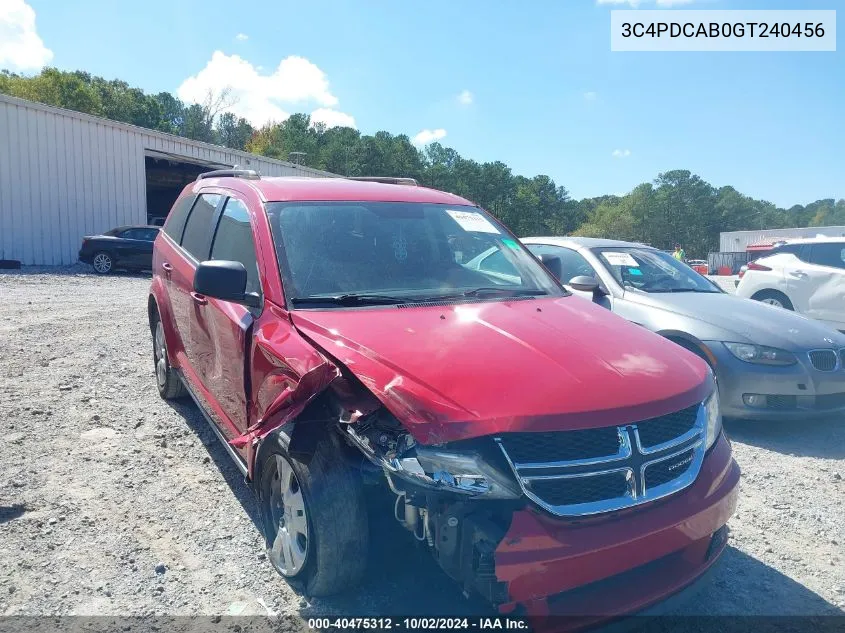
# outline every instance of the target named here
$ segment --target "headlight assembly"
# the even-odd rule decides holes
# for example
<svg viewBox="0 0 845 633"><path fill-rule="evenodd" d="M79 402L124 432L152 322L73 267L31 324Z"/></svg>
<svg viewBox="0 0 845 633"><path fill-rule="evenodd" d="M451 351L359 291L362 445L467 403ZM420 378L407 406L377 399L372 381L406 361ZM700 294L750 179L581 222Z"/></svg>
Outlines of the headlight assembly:
<svg viewBox="0 0 845 633"><path fill-rule="evenodd" d="M720 433L722 428L722 419L719 400L718 388L714 386L713 393L704 401L705 423L705 444L707 450L714 444Z"/></svg>
<svg viewBox="0 0 845 633"><path fill-rule="evenodd" d="M521 496L521 491L512 477L490 464L474 453L456 453L417 445L414 450L415 455L403 457L393 461L395 475L426 487L447 490L472 496L483 495L485 499L513 499Z"/></svg>
<svg viewBox="0 0 845 633"><path fill-rule="evenodd" d="M770 347L751 344L731 342L723 342L724 346L738 359L745 362L756 364L780 366L792 365L797 362L795 355L788 351Z"/></svg>

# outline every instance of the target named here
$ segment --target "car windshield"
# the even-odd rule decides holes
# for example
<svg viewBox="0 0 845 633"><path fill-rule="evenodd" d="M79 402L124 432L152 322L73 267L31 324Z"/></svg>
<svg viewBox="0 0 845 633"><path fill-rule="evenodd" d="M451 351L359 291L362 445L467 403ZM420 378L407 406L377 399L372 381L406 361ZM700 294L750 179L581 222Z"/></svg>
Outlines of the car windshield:
<svg viewBox="0 0 845 633"><path fill-rule="evenodd" d="M278 202L268 204L267 209L288 301L295 307L322 307L326 305L356 305L456 298L466 299L566 294L540 264L489 215L475 207L420 203L369 202ZM474 258L483 253L496 255L495 270L474 265Z"/></svg>
<svg viewBox="0 0 845 633"><path fill-rule="evenodd" d="M721 292L717 286L685 264L675 259L672 255L653 249L634 247L607 247L594 249L599 260L604 266L623 287L650 293L694 292L709 293Z"/></svg>

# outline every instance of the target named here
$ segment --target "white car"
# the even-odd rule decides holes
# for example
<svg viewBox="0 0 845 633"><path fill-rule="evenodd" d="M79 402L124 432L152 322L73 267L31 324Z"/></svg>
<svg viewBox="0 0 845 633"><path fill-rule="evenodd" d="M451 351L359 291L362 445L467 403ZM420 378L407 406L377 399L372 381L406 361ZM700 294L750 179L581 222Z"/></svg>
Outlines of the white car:
<svg viewBox="0 0 845 633"><path fill-rule="evenodd" d="M845 237L791 240L765 256L749 263L735 292L739 296L749 298L794 311L823 322L841 331L845 331Z"/></svg>

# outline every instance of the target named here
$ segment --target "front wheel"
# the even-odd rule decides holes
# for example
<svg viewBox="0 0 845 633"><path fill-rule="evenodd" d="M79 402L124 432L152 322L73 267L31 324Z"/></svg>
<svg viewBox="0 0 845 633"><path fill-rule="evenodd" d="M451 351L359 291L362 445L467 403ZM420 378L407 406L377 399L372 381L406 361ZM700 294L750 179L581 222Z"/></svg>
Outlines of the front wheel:
<svg viewBox="0 0 845 633"><path fill-rule="evenodd" d="M318 444L315 452L307 463L289 455L287 438L280 434L274 434L266 440L273 443L262 462L258 481L260 510L268 558L278 572L310 596L330 595L355 586L363 575L367 563L368 525L364 495L360 477L345 461L337 438L330 431Z"/></svg>
<svg viewBox="0 0 845 633"><path fill-rule="evenodd" d="M793 311L794 309L793 305L787 296L780 292L775 290L765 290L757 293L750 298L772 306L783 308L787 310Z"/></svg>

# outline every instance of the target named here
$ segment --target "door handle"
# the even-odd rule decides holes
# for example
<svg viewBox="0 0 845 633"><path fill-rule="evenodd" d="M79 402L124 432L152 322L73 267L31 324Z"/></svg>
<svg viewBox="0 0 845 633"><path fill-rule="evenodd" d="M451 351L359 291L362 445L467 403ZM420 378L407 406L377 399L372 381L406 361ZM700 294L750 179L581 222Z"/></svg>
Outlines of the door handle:
<svg viewBox="0 0 845 633"><path fill-rule="evenodd" d="M807 275L804 271L798 270L796 271L790 271L790 275L797 278L803 278L807 276Z"/></svg>
<svg viewBox="0 0 845 633"><path fill-rule="evenodd" d="M208 303L208 299L203 295L195 292L191 292L190 295L195 304L200 305L205 305Z"/></svg>

